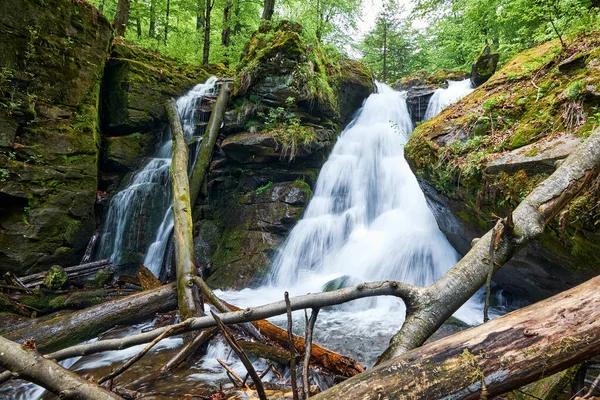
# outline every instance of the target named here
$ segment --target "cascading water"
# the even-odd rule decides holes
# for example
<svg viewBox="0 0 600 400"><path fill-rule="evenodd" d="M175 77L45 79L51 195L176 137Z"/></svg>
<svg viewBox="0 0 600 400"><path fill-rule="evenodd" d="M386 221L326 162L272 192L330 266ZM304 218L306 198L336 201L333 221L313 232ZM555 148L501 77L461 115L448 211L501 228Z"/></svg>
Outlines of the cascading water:
<svg viewBox="0 0 600 400"><path fill-rule="evenodd" d="M441 112L446 107L456 102L474 90L471 83L470 79L466 79L461 81L448 81L448 87L437 89L429 101L428 107L425 114L424 119L426 121L432 118Z"/></svg>
<svg viewBox="0 0 600 400"><path fill-rule="evenodd" d="M297 295L321 291L327 286L331 288L363 282L383 280L397 280L423 286L435 282L458 261L459 256L440 230L415 177L404 159L403 148L413 128L406 104L405 93L395 91L385 85L378 85L378 92L367 99L359 115L342 133L320 173L314 195L305 212L303 219L294 227L275 260L268 282L261 288L221 294L235 304L246 306L280 300L284 291ZM398 298L381 298L355 301L332 312L326 311L319 315L317 339L327 345L370 364L385 347L390 336L397 331L404 318L404 304ZM468 302L456 315L466 323L478 323L482 317L477 302ZM372 343L365 347L365 338Z"/></svg>
<svg viewBox="0 0 600 400"><path fill-rule="evenodd" d="M143 263L148 269L158 276L162 267L164 257L173 225L171 186L169 173L172 151L172 141L169 132L155 158L151 159L143 168L134 174L128 186L113 197L110 203L101 234L96 259L109 258L116 265L122 265ZM188 142L194 134L198 120L196 111L203 97L214 94L217 78L211 77L204 84L199 84L186 94L177 100L177 107Z"/></svg>

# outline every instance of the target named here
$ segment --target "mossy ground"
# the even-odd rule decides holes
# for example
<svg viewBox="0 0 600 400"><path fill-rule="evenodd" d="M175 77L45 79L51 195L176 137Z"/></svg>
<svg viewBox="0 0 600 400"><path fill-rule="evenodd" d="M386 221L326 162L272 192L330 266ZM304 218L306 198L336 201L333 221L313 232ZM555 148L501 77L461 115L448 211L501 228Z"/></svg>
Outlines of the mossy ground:
<svg viewBox="0 0 600 400"><path fill-rule="evenodd" d="M551 41L517 55L481 87L431 120L417 127L405 149L405 153L417 176L430 182L441 192L466 204L478 220L478 225L492 226L491 214L506 215L547 175L522 172L489 174L484 171L490 161L520 147L539 142L542 149L545 141L568 134L585 138L600 125L600 50L600 32L585 37L571 38L569 50L564 51L558 41ZM541 242L546 245L559 246L547 248L568 255L570 268L600 268L600 257L590 254L588 235L596 235L600 221L598 182L587 188L565 208L564 212L544 235ZM566 60L583 56L586 62L572 68L558 67ZM538 153L533 149L527 156L532 157ZM560 241L555 233L560 232Z"/></svg>

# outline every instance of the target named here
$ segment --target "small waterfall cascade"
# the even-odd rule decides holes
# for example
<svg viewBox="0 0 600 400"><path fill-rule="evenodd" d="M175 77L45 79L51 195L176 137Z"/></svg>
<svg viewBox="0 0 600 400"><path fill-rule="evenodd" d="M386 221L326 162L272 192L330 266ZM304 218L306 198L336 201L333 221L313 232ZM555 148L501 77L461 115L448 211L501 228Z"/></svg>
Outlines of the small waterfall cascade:
<svg viewBox="0 0 600 400"><path fill-rule="evenodd" d="M470 79L467 79L459 81L448 81L448 88L440 88L436 90L431 98L430 98L424 119L426 121L432 118L438 114L448 106L456 102L473 91L472 85Z"/></svg>
<svg viewBox="0 0 600 400"><path fill-rule="evenodd" d="M172 154L172 142L169 130L155 157L133 175L128 186L116 194L110 201L107 214L101 233L96 259L109 258L116 265L138 264L142 263L158 277L163 264L163 260L173 227L171 184L169 172ZM217 78L212 76L205 83L197 85L186 94L177 100L178 111L186 137L189 141L195 132L198 121L196 110L204 97L215 93ZM193 160L196 156L191 154Z"/></svg>
<svg viewBox="0 0 600 400"><path fill-rule="evenodd" d="M247 307L281 299L284 291L298 295L378 280L397 280L421 286L435 282L458 261L459 256L440 230L415 177L404 158L403 148L413 128L406 102L406 93L396 91L380 83L377 92L367 99L358 115L341 134L318 178L313 196L302 219L294 227L277 255L266 283L260 288L220 293L230 302ZM397 298L380 297L355 301L320 313L318 323L321 327L316 334L321 343L370 364L384 350L390 337L399 329L404 318L405 310L403 302ZM481 318L480 305L472 300L456 313L459 318L468 323L477 323ZM364 338L369 338L371 346L364 346Z"/></svg>

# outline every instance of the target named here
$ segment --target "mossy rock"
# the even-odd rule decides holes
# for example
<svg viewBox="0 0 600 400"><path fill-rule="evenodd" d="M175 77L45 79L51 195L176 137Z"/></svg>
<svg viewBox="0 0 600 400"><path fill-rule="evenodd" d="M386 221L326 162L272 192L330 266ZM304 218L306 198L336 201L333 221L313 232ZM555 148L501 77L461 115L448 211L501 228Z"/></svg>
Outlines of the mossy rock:
<svg viewBox="0 0 600 400"><path fill-rule="evenodd" d="M51 267L48 271L46 276L44 280L44 286L52 290L57 290L64 286L67 281L67 274L63 268L59 264Z"/></svg>
<svg viewBox="0 0 600 400"><path fill-rule="evenodd" d="M11 271L21 275L37 272L55 264L72 265L80 260L95 226L94 205L97 185L99 142L99 123L98 112L101 82L112 36L111 23L93 7L84 2L72 2L64 0L33 0L9 1L0 16L0 61L0 124L2 131L0 158L0 171L8 171L4 179L0 179L0 223L3 228L0 233L0 271Z"/></svg>
<svg viewBox="0 0 600 400"><path fill-rule="evenodd" d="M472 84L476 87L481 85L487 81L495 73L500 56L498 53L492 53L489 44L485 47L473 63L470 77Z"/></svg>
<svg viewBox="0 0 600 400"><path fill-rule="evenodd" d="M491 215L505 215L516 207L536 185L552 173L560 161L573 151L578 142L586 138L598 124L595 112L598 102L594 82L600 82L600 34L596 32L585 37L571 38L573 46L568 53L561 51L560 41L554 40L518 54L486 82L456 104L450 106L436 117L417 127L405 148L405 156L416 175L436 188L446 199L451 210L471 217L461 219L466 231L482 233L491 228ZM548 295L565 289L567 284L575 284L600 271L600 260L592 256L600 223L600 215L596 206L600 196L599 182L592 182L565 207L562 217L552 222L541 239L521 252L522 258L502 269L515 272L517 264L530 263L532 267L521 273L527 275L518 287L527 297L527 292ZM542 279L546 272L558 276L561 269L573 279ZM536 294L531 300L540 299Z"/></svg>

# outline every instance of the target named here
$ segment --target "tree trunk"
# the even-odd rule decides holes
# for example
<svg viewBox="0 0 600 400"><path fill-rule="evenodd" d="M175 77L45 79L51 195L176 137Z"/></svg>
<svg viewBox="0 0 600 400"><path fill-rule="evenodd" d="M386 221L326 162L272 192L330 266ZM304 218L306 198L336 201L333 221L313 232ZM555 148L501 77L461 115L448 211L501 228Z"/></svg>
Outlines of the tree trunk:
<svg viewBox="0 0 600 400"><path fill-rule="evenodd" d="M151 0L150 2L150 6L149 15L150 13L149 20L149 37L151 38L155 38L156 36L156 28L155 23L156 25L155 8L155 1L157 0Z"/></svg>
<svg viewBox="0 0 600 400"><path fill-rule="evenodd" d="M192 223L189 180L188 175L188 147L178 113L175 100L170 99L166 105L173 140L172 161L170 170L173 190L173 207L174 225L173 240L175 253L176 273L178 297L178 305L181 321L203 314L197 287L190 283L190 279L197 274L195 264L194 266Z"/></svg>
<svg viewBox="0 0 600 400"><path fill-rule="evenodd" d="M125 33L128 22L129 17L130 7L131 0L118 0L117 8L115 16L114 21L115 36L125 36Z"/></svg>
<svg viewBox="0 0 600 400"><path fill-rule="evenodd" d="M8 332L2 336L14 341L22 342L29 338L34 338L40 351L46 352L64 348L94 338L99 334L117 325L131 324L143 321L153 317L158 313L171 311L177 307L176 291L174 285L168 285L157 289L147 291L105 303L80 311L58 317L48 321L43 318L41 322Z"/></svg>
<svg viewBox="0 0 600 400"><path fill-rule="evenodd" d="M226 110L230 89L230 82L223 82L218 96L210 116L200 147L190 180L190 185L191 205L195 205L197 199L209 165L212 157L212 153L218 137L220 127L224 118L224 114Z"/></svg>
<svg viewBox="0 0 600 400"><path fill-rule="evenodd" d="M166 13L165 25L164 30L164 43L166 46L167 42L168 34L169 22L170 4L170 0L167 0Z"/></svg>
<svg viewBox="0 0 600 400"><path fill-rule="evenodd" d="M202 64L206 65L209 61L210 47L211 20L211 15L212 9L214 2L214 0L206 0L205 12L204 27L204 34L203 55L203 59Z"/></svg>
<svg viewBox="0 0 600 400"><path fill-rule="evenodd" d="M64 271L66 272L68 280L79 279L92 275L103 269L112 267L112 263L108 260L101 260L65 268ZM34 288L39 285L42 285L48 273L47 271L18 278L27 288Z"/></svg>
<svg viewBox="0 0 600 400"><path fill-rule="evenodd" d="M490 398L510 391L575 365L600 353L600 276L551 298L470 329L432 343L381 364L341 383L314 397L315 400L350 398L355 399L385 399L416 398L429 399L440 398L456 400Z"/></svg>
<svg viewBox="0 0 600 400"><path fill-rule="evenodd" d="M137 34L137 38L140 39L142 38L142 29L141 20L138 16L136 19Z"/></svg>
<svg viewBox="0 0 600 400"><path fill-rule="evenodd" d="M267 20L271 20L272 16L274 12L275 2L275 0L264 0L264 6L262 15L262 19Z"/></svg>
<svg viewBox="0 0 600 400"><path fill-rule="evenodd" d="M223 11L223 19L222 42L223 47L229 47L230 43L231 30L230 21L230 15L231 9L233 5L233 0L226 0Z"/></svg>
<svg viewBox="0 0 600 400"><path fill-rule="evenodd" d="M122 400L122 398L90 381L84 379L54 362L43 357L34 349L26 345L20 345L0 336L0 366L12 372L20 378L36 383L63 399L106 400L111 399Z"/></svg>
<svg viewBox="0 0 600 400"><path fill-rule="evenodd" d="M458 263L439 280L432 285L422 289L414 307L409 307L406 319L401 329L392 339L388 348L380 357L379 362L385 361L421 346L449 317L485 284L490 268L490 243L494 241L493 264L495 272L527 243L541 235L546 226L579 191L598 174L600 167L600 129L596 129L571 155L566 158L555 172L532 191L503 223L500 237L496 239L491 231L486 233Z"/></svg>

